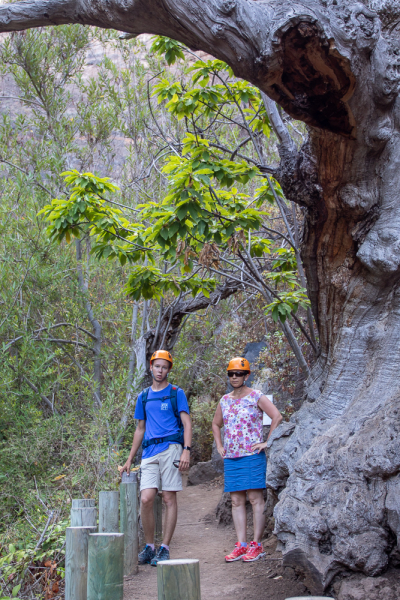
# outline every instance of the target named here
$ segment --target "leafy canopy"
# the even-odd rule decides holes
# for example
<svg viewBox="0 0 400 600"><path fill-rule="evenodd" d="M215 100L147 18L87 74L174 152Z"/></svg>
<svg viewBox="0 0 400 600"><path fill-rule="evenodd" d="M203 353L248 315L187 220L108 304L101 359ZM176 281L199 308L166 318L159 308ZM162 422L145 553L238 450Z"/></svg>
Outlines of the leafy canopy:
<svg viewBox="0 0 400 600"><path fill-rule="evenodd" d="M185 136L181 141L180 151L172 151L166 156L162 172L168 183L167 193L160 202L148 201L137 206L135 220L128 220L121 210L109 204L119 204L110 198L120 190L109 179L75 171L62 173L71 195L66 199L56 199L41 211L49 223L48 234L52 240L71 242L71 236L89 235L93 238L92 251L97 258L118 259L122 265L129 262L130 272L125 291L134 299L161 299L169 291L176 295L189 292L194 296L202 292L207 298L215 289L219 278L229 276L222 270L221 261L235 267L242 250L247 249L251 257L258 258L274 253L272 272L263 271L263 281L276 287L275 300L265 308L275 319L283 321L300 306L308 306L308 300L303 289L298 287L296 258L291 250L281 248L263 232L259 231L265 218L269 215L276 194L283 198L279 183L263 176L256 161L239 157L235 150L228 158L225 149L212 142L212 136L199 133L199 124L219 116L223 108L225 116L240 112L251 138L252 133L269 137L270 125L259 90L245 81L233 79L231 70L222 60L197 61L186 70L191 76L192 86L163 78L152 88L158 102L166 102L166 108L176 119L186 121ZM156 37L152 47L153 51L164 55L169 65L184 57L184 47L171 39ZM257 178L260 184L249 194L249 184ZM277 291L283 287L284 293Z"/></svg>

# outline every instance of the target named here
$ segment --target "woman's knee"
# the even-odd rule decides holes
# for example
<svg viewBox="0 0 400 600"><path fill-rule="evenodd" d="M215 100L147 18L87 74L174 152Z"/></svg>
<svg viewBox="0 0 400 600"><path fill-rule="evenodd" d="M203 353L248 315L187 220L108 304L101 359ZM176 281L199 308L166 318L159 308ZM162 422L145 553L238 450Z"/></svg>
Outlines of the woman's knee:
<svg viewBox="0 0 400 600"><path fill-rule="evenodd" d="M248 499L252 506L264 505L264 499L262 490L249 490L248 493Z"/></svg>
<svg viewBox="0 0 400 600"><path fill-rule="evenodd" d="M246 500L246 496L245 492L231 492L231 496L232 506L233 508L237 508L245 505Z"/></svg>

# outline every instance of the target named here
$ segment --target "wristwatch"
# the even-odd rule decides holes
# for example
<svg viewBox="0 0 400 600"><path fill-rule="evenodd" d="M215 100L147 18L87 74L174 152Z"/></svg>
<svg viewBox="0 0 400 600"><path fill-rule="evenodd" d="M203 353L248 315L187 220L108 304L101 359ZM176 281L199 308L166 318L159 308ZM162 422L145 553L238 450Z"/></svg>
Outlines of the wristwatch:
<svg viewBox="0 0 400 600"><path fill-rule="evenodd" d="M184 446L183 448L184 450L188 450L190 452L191 451L191 447L189 446Z"/></svg>

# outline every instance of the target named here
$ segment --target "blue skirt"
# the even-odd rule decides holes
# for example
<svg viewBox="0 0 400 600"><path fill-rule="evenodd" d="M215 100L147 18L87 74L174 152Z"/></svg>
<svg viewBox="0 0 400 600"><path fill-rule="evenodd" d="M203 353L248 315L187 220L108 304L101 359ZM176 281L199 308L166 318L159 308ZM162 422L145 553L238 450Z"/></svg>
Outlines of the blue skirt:
<svg viewBox="0 0 400 600"><path fill-rule="evenodd" d="M251 489L266 489L266 464L267 464L265 452L263 450L258 454L234 458L224 458L224 491L228 492L243 491Z"/></svg>

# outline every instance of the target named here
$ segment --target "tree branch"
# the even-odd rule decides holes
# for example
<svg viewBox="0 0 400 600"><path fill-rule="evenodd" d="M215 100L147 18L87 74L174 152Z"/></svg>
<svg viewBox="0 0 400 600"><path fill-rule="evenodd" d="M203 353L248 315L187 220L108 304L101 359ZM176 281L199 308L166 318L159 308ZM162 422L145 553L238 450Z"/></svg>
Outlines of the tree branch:
<svg viewBox="0 0 400 600"><path fill-rule="evenodd" d="M288 150L292 152L296 152L296 148L294 143L287 128L283 122L276 107L275 102L271 99L263 92L261 92L261 96L267 113L272 126L274 131L278 138L280 144L284 146Z"/></svg>
<svg viewBox="0 0 400 600"><path fill-rule="evenodd" d="M54 413L58 414L57 410L55 408L52 403L45 395L41 393L37 387L24 375L21 375L22 378L35 393L39 395L42 400L52 411ZM9 363L8 364L9 368L11 368L16 375L18 375L18 371Z"/></svg>

